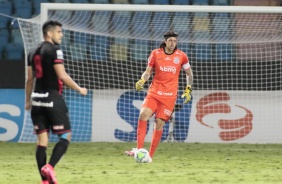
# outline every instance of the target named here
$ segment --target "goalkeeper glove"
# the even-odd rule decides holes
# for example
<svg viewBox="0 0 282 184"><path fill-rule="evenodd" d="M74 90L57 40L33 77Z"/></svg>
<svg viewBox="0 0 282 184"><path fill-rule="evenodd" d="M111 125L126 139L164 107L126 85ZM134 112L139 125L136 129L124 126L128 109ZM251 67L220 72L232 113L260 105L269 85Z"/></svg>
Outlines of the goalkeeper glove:
<svg viewBox="0 0 282 184"><path fill-rule="evenodd" d="M136 82L135 86L137 91L139 91L143 89L143 84L144 86L145 80L143 79L141 79L137 82Z"/></svg>
<svg viewBox="0 0 282 184"><path fill-rule="evenodd" d="M192 87L189 85L187 85L185 91L181 96L181 98L185 98L184 103L184 104L188 103L191 99L191 97Z"/></svg>

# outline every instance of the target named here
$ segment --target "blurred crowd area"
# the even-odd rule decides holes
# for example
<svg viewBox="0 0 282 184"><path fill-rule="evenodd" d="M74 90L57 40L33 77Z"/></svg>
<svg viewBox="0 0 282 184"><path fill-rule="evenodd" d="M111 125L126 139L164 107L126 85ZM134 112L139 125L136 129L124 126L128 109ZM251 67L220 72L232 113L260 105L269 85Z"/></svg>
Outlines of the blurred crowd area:
<svg viewBox="0 0 282 184"><path fill-rule="evenodd" d="M35 17L40 14L40 3L73 3L108 4L124 4L167 5L199 5L232 6L281 6L280 0L0 0L0 60L23 60L24 56L24 48L23 41L18 23L13 17L18 17L28 19ZM203 38L203 33L209 36L211 24L213 24L214 30L218 29L218 32L231 33L229 23L234 17L231 18L228 14L218 14L218 20L216 15L212 18L207 14L202 14L197 17L193 17L193 21L195 21L193 28L188 27L189 31L194 33L195 37ZM187 51L190 56L189 50L194 49L199 50L198 57L205 57L201 59L210 59L215 54L219 55L215 57L225 60L232 60L234 52L233 49L234 45L230 44L218 45L216 47L211 44L197 44L199 45L187 46L182 47L187 49ZM152 43L137 40L128 44L129 49L134 48L134 44L136 43L136 49L143 45L146 50L148 45L152 46ZM176 14L170 14L168 18L173 23L174 20L179 23L183 15L174 13ZM109 49L117 50L116 46L121 49L120 45L115 45L114 41L105 40L105 44L109 44ZM88 52L92 50L97 54L105 54L105 58L107 53L98 53L95 48L89 48ZM135 56L137 60L142 56L141 60L146 60L145 56L140 54ZM223 36L220 33L220 39L229 39L228 35ZM112 28L116 25L114 21L108 21ZM183 29L187 29L182 24L179 31L187 32L187 30L180 30ZM241 49L243 52L249 46L243 45ZM256 29L255 25L250 25L248 29ZM276 47L273 44L269 46L267 45L264 47ZM149 35L154 33L153 27ZM259 51L261 54L261 48L264 46L259 46ZM126 58L117 58L117 60L122 60ZM97 40L106 39L97 37ZM79 37L77 42L81 41L81 37ZM226 24L221 24L223 19ZM71 39L75 41L75 36ZM101 60L105 59L102 55ZM128 48L122 48L126 51ZM195 24L199 21L199 25ZM120 53L117 57L121 57ZM93 59L97 60L97 58L89 58ZM154 21L154 18L149 19ZM243 23L248 23L249 20ZM213 50L215 52L209 52ZM86 56L89 53L85 53ZM255 52L254 55L258 55ZM126 57L129 54L125 54ZM119 25L118 23L117 30Z"/></svg>

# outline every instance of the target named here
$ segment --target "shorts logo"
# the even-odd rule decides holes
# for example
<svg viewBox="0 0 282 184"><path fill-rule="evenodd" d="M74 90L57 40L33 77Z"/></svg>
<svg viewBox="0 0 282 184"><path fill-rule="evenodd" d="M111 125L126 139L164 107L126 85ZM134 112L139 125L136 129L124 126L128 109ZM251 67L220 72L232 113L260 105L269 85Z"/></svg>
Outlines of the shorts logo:
<svg viewBox="0 0 282 184"><path fill-rule="evenodd" d="M172 112L169 110L168 109L164 109L164 114L169 115L167 116L171 116Z"/></svg>
<svg viewBox="0 0 282 184"><path fill-rule="evenodd" d="M178 57L174 57L173 62L176 64L178 64L180 61Z"/></svg>
<svg viewBox="0 0 282 184"><path fill-rule="evenodd" d="M63 57L63 52L61 50L57 50L56 53L57 55L57 59L63 59L61 60L65 59Z"/></svg>
<svg viewBox="0 0 282 184"><path fill-rule="evenodd" d="M160 66L160 70L166 72L170 72L174 74L176 73L176 68L173 66Z"/></svg>
<svg viewBox="0 0 282 184"><path fill-rule="evenodd" d="M62 125L57 125L53 126L53 129L56 130L60 130L64 129L64 126Z"/></svg>

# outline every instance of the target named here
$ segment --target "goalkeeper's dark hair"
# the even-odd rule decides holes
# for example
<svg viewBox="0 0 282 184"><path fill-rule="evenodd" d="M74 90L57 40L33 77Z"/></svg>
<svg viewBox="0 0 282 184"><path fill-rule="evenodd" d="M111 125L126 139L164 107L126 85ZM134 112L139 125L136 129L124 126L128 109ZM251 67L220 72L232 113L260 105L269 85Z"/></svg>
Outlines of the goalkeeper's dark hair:
<svg viewBox="0 0 282 184"><path fill-rule="evenodd" d="M178 34L172 30L169 31L164 34L165 41L163 41L160 45L160 49L161 48L167 47L166 46L165 42L168 38L172 37L176 37L177 39L178 35ZM176 45L176 47L175 50L177 47Z"/></svg>
<svg viewBox="0 0 282 184"><path fill-rule="evenodd" d="M42 27L43 36L46 36L48 31L52 30L53 29L57 26L62 27L62 24L60 22L51 20L49 20L45 22Z"/></svg>

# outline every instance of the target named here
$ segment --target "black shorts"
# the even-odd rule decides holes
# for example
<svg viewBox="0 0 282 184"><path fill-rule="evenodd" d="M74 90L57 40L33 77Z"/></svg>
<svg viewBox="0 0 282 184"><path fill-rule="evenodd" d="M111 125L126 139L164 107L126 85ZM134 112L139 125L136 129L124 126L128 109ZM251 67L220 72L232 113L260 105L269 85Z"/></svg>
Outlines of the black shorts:
<svg viewBox="0 0 282 184"><path fill-rule="evenodd" d="M51 92L40 94L33 93L32 101L31 118L34 126L35 134L39 134L43 132L49 132L51 128L53 134L60 134L71 131L71 127L68 113L68 109L62 95L61 95L56 91L51 91Z"/></svg>

